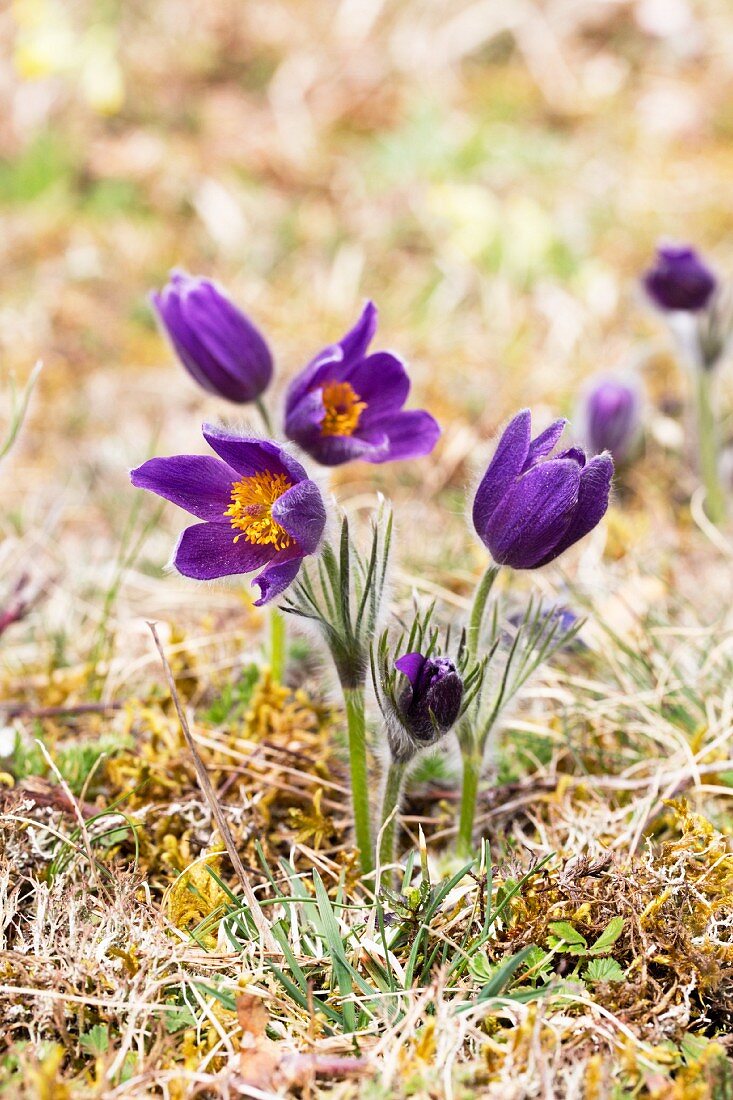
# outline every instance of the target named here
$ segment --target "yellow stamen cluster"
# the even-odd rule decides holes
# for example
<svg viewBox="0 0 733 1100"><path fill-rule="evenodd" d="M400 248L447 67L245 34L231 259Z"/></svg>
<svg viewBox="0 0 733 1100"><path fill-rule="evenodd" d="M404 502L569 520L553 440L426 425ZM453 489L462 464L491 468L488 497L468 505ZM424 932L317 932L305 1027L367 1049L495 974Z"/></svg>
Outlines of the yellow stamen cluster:
<svg viewBox="0 0 733 1100"><path fill-rule="evenodd" d="M321 425L321 436L351 436L358 426L362 412L367 407L367 403L360 400L359 396L348 382L333 382L326 383L322 389L322 397L325 408L325 415Z"/></svg>
<svg viewBox="0 0 733 1100"><path fill-rule="evenodd" d="M288 548L293 541L291 537L272 517L272 504L293 486L285 474L273 474L268 470L242 479L232 485L231 496L232 502L224 514L229 518L232 528L240 532L234 539L235 544L243 535L250 543L260 545L272 545L275 551L279 551Z"/></svg>

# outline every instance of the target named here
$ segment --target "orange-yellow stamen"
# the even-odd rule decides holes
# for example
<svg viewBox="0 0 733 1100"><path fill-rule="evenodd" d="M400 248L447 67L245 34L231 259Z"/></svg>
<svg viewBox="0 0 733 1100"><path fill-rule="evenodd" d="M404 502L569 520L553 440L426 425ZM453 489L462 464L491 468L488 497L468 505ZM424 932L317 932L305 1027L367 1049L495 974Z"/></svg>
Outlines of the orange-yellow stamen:
<svg viewBox="0 0 733 1100"><path fill-rule="evenodd" d="M293 486L285 474L276 474L266 471L242 479L232 485L231 494L232 502L224 514L229 518L232 528L240 532L234 539L235 544L243 535L250 543L261 545L272 545L276 551L288 548L293 541L291 537L272 517L272 504Z"/></svg>
<svg viewBox="0 0 733 1100"><path fill-rule="evenodd" d="M339 382L331 381L322 387L322 397L325 408L325 414L321 427L321 436L351 436L358 426L362 413L367 406L366 402L361 401L359 396L348 382Z"/></svg>

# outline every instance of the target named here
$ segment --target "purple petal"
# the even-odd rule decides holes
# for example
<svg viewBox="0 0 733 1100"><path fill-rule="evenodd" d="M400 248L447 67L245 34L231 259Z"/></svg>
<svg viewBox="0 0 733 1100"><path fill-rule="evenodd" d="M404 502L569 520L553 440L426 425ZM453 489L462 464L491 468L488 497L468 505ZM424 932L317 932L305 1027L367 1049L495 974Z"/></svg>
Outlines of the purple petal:
<svg viewBox="0 0 733 1100"><path fill-rule="evenodd" d="M220 522L230 502L232 485L240 479L238 473L225 463L211 456L183 455L164 458L152 458L130 473L132 485L148 490L179 506L198 518Z"/></svg>
<svg viewBox="0 0 733 1100"><path fill-rule="evenodd" d="M395 661L395 668L406 676L414 689L416 685L426 663L426 658L418 652L412 652L404 655Z"/></svg>
<svg viewBox="0 0 733 1100"><path fill-rule="evenodd" d="M557 453L554 457L554 459L564 459L566 458L576 462L580 467L584 467L586 464L586 455L584 449L574 446Z"/></svg>
<svg viewBox="0 0 733 1100"><path fill-rule="evenodd" d="M175 294L170 294L167 290L160 294L151 295L151 300L175 352L196 382L206 391L218 395L225 393L233 382L228 372L218 363L195 333L191 330L184 317L179 297Z"/></svg>
<svg viewBox="0 0 733 1100"><path fill-rule="evenodd" d="M312 392L305 395L290 409L286 411L285 430L288 437L297 442L307 450L311 441L321 436L321 426L326 412L321 388L317 388Z"/></svg>
<svg viewBox="0 0 733 1100"><path fill-rule="evenodd" d="M276 474L285 474L294 484L307 478L307 474L303 466L283 448L271 441L253 437L243 437L211 424L204 424L202 430L204 437L215 452L237 471L240 477L245 477L266 471Z"/></svg>
<svg viewBox="0 0 733 1100"><path fill-rule="evenodd" d="M363 358L376 331L378 318L378 310L372 301L367 301L359 319L351 330L338 342L342 350L344 362L349 362Z"/></svg>
<svg viewBox="0 0 733 1100"><path fill-rule="evenodd" d="M592 530L601 520L608 508L610 488L614 470L613 460L609 454L603 454L592 459L581 472L579 486L578 498L570 524L552 549L538 564L543 565L552 560Z"/></svg>
<svg viewBox="0 0 733 1100"><path fill-rule="evenodd" d="M358 395L367 405L361 416L360 427L368 427L377 418L388 412L397 412L404 404L410 391L410 381L402 361L390 352L377 352L360 361L345 377Z"/></svg>
<svg viewBox="0 0 733 1100"><path fill-rule="evenodd" d="M521 473L529 453L531 430L531 413L526 409L519 412L510 422L502 434L493 457L476 493L473 508L473 523L480 538L485 542L484 533L493 511Z"/></svg>
<svg viewBox="0 0 733 1100"><path fill-rule="evenodd" d="M561 436L567 424L567 419L558 419L530 442L528 454L524 464L523 471L525 471L537 463L539 459L549 455Z"/></svg>
<svg viewBox="0 0 733 1100"><path fill-rule="evenodd" d="M294 580L298 572L304 555L292 548L282 552L251 582L253 586L258 586L260 590L260 597L255 602L255 606L260 606L279 596Z"/></svg>
<svg viewBox="0 0 733 1100"><path fill-rule="evenodd" d="M295 540L302 554L314 553L320 542L326 522L326 513L322 495L316 483L311 480L305 480L298 483L276 500L272 507L272 517Z"/></svg>
<svg viewBox="0 0 733 1100"><path fill-rule="evenodd" d="M250 572L260 567L273 557L273 547L253 544L241 536L235 544L236 533L229 524L211 523L198 524L184 529L174 553L174 565L180 574L199 580L207 580L230 575Z"/></svg>
<svg viewBox="0 0 733 1100"><path fill-rule="evenodd" d="M376 463L385 461L388 456L389 439L383 431L371 431L367 433L359 433L352 436L314 436L307 440L298 440L301 444L316 461L325 466L337 466L353 460L360 460Z"/></svg>
<svg viewBox="0 0 733 1100"><path fill-rule="evenodd" d="M575 461L564 459L552 459L533 467L516 482L502 498L491 514L483 539L497 564L506 564L516 569L534 568L554 556L553 551L565 534L573 518L578 499L580 480L580 469Z"/></svg>
<svg viewBox="0 0 733 1100"><path fill-rule="evenodd" d="M393 415L380 421L375 418L374 429L378 428L385 433L388 439L388 448L386 453L372 457L364 456L367 461L379 463L389 461L421 457L431 452L440 438L441 430L435 419L424 410L408 410Z"/></svg>
<svg viewBox="0 0 733 1100"><path fill-rule="evenodd" d="M183 301L184 314L212 356L224 366L233 377L243 400L253 400L262 393L271 380L273 368L272 358L269 348L262 335L248 317L233 304L230 299L206 279L187 294Z"/></svg>
<svg viewBox="0 0 733 1100"><path fill-rule="evenodd" d="M342 349L337 345L332 345L322 350L291 382L286 393L285 404L286 418L291 416L296 412L298 404L311 392L331 380L340 380L347 369L344 360Z"/></svg>

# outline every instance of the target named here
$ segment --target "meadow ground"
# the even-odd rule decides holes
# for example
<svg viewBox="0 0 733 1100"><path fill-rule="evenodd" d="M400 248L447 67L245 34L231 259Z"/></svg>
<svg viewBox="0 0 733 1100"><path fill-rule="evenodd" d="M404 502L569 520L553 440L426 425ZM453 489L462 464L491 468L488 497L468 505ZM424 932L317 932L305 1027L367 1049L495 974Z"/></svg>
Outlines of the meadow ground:
<svg viewBox="0 0 733 1100"><path fill-rule="evenodd" d="M733 687L733 528L706 520L693 461L688 379L638 285L660 236L690 239L733 275L733 17L727 0L432 0L246 0L101 3L96 0L16 0L0 12L0 361L3 419L10 407L9 381L44 363L22 432L0 466L0 1096L41 1098L183 1096L663 1098L731 1098L730 1036L733 1011ZM418 462L346 465L319 476L363 535L381 492L393 501L397 536L388 600L393 616L434 597L442 624L464 615L487 555L465 519L467 498L501 424L523 405L540 421L574 413L582 383L597 370L638 369L647 391L644 450L617 481L607 518L585 541L543 572L512 578L509 611L535 593L587 615L578 643L562 650L529 681L492 745L479 802L475 859L454 856L460 765L455 748L421 763L402 805L403 888L379 893L359 872L353 841L341 700L316 636L292 628L285 687L267 672L266 620L242 578L202 585L163 572L183 516L130 487L128 471L151 455L203 451L202 420L254 425L256 419L198 391L159 336L146 295L176 266L217 277L262 326L277 354L276 398L313 353L349 328L366 296L380 306L380 341L409 361L414 400L444 426L438 449ZM184 740L148 622L155 620L182 705L250 880L275 930L275 943L260 943ZM722 436L731 431L729 364L714 379Z"/></svg>

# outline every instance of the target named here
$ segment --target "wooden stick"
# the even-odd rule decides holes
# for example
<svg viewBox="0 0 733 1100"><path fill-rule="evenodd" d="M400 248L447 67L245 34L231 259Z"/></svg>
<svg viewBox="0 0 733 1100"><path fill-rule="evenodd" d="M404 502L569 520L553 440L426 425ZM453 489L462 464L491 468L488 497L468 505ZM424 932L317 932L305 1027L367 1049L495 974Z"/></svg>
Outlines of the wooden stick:
<svg viewBox="0 0 733 1100"><path fill-rule="evenodd" d="M200 787L208 803L233 865L242 887L243 894L251 913L264 947L269 951L278 954L280 953L272 935L269 923L254 893L236 847L232 832L224 816L215 791L193 739L187 720L183 711L173 675L159 638L155 623L147 622L162 662L181 728L192 757Z"/></svg>

